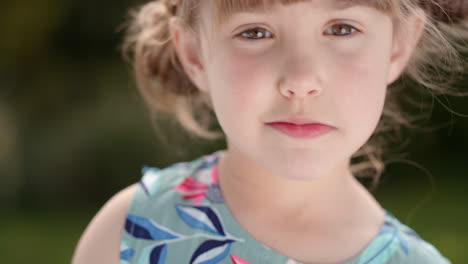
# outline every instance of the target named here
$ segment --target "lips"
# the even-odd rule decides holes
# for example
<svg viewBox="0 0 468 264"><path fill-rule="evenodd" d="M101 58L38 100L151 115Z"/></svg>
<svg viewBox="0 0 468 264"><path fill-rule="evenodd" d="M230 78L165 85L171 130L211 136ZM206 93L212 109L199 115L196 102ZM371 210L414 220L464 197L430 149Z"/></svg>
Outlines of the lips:
<svg viewBox="0 0 468 264"><path fill-rule="evenodd" d="M313 124L320 124L320 123L314 120L304 117L296 116L297 117L292 117L280 120L278 120L272 123L289 123L298 125Z"/></svg>
<svg viewBox="0 0 468 264"><path fill-rule="evenodd" d="M304 120L296 120L291 122L297 122L292 124L289 119L288 122L275 122L267 123L267 125L283 133L290 137L297 138L311 138L318 137L334 130L335 128L331 126L320 123L303 123Z"/></svg>

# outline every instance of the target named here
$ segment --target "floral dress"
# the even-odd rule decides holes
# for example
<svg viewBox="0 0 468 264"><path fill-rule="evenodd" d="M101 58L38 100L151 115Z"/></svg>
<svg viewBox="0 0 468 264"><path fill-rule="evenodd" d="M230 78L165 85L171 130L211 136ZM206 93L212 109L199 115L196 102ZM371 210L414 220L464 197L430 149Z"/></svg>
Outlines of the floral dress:
<svg viewBox="0 0 468 264"><path fill-rule="evenodd" d="M135 192L128 210L122 234L120 253L120 264L288 264L300 264L300 263L269 248L253 238L238 224L224 203L217 181L217 162L223 151L219 150L191 161L175 163L165 168L143 167L143 175ZM367 246L358 255L342 264L447 264L451 263L447 258L443 257L435 247L421 238L417 233L394 217L389 211L385 210L386 214L385 221L379 232Z"/></svg>

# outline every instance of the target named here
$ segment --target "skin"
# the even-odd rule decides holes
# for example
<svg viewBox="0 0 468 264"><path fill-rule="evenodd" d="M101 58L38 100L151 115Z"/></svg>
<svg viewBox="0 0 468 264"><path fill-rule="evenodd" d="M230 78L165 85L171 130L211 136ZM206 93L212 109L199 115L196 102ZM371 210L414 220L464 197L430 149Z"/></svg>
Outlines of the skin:
<svg viewBox="0 0 468 264"><path fill-rule="evenodd" d="M382 114L388 85L397 79L408 62L424 28L425 18L422 11L411 16L406 27L408 35L399 35L390 17L370 7L358 6L342 9L335 9L329 0L318 0L294 4L286 7L278 5L269 13L236 13L226 24L218 25L212 32L211 1L202 1L202 35L199 42L192 31L186 31L178 18L170 18L170 31L177 54L188 76L200 90L209 94L218 120L227 138L227 149L219 162L218 175L220 187L226 205L235 219L252 237L280 253L304 262L339 263L356 255L376 236L384 222L384 211L378 203L353 176L349 167L351 157L372 135ZM332 131L319 137L305 140L291 138L264 124L284 119L294 115L299 115L335 127ZM353 27L345 31L349 38L330 33L330 26L344 23ZM265 29L267 33L258 40L245 32L253 27ZM310 244L320 245L311 250Z"/></svg>
<svg viewBox="0 0 468 264"><path fill-rule="evenodd" d="M265 208L264 212L281 212L290 215L309 207L311 215L320 215L324 223L333 218L343 201L353 201L358 193L355 180L349 168L350 158L371 136L377 125L383 109L387 85L396 80L406 65L421 35L424 23L422 13L410 19L408 38L397 38L394 34L394 26L390 17L370 7L356 6L345 9L334 9L328 0L317 0L283 7L279 5L269 14L257 13L243 13L237 14L211 34L209 29L213 24L211 16L211 1L203 1L202 14L204 33L198 46L193 32L184 30L178 18L171 18L170 28L174 46L187 74L200 90L209 94L218 120L227 137L228 148L219 165L220 187L232 205L236 202L244 207ZM335 130L320 137L311 139L292 139L264 124L285 118L293 115L303 115L313 120L333 126ZM345 23L357 29L350 38L326 34L328 28L338 23ZM258 40L250 40L237 35L252 27L260 27L272 34Z"/></svg>
<svg viewBox="0 0 468 264"><path fill-rule="evenodd" d="M332 0L316 0L276 9L270 14L246 14L238 15L214 32L202 36L199 43L192 32L185 29L178 18L171 18L169 25L174 46L187 74L200 90L209 94L221 126L227 137L228 149L219 162L218 174L220 186L226 205L242 227L254 238L278 252L304 263L341 263L362 250L377 233L383 221L382 209L369 193L356 181L349 169L350 156L369 138L376 126L382 111L387 85L397 79L407 63L420 37L425 20L423 12L411 17L406 27L408 34L405 38L393 35L393 25L388 17L372 9L360 7L344 10L332 10L328 5ZM73 256L72 264L91 263L117 263L119 259L120 236L128 207L137 185L132 185L112 197L95 216L82 235ZM336 127L331 133L309 140L293 140L263 124L296 114ZM361 32L352 38L342 39L322 34L338 19L358 28ZM233 37L254 24L266 29L274 35L261 40L243 41ZM210 1L202 1L203 7L202 21L206 30L212 26Z"/></svg>

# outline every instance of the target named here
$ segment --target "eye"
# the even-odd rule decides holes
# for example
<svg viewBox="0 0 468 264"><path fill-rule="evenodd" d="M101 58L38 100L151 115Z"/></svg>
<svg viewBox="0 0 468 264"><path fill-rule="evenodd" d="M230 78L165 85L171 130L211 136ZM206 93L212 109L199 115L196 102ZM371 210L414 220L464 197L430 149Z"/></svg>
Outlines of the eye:
<svg viewBox="0 0 468 264"><path fill-rule="evenodd" d="M259 27L254 27L246 30L237 35L238 36L243 36L244 39L251 40L261 39L267 36L271 37L273 35L269 31L263 28Z"/></svg>
<svg viewBox="0 0 468 264"><path fill-rule="evenodd" d="M348 24L344 23L339 23L331 26L325 31L326 35L331 35L341 37L353 37L354 33L360 31L352 26ZM237 35L248 41L251 40L257 40L265 38L265 36L270 37L272 36L272 33L264 28L258 27L252 27L242 32Z"/></svg>
<svg viewBox="0 0 468 264"><path fill-rule="evenodd" d="M342 23L338 23L340 24L335 24L330 27L325 31L326 35L330 35L342 37L351 37L355 34L352 33L359 31L354 27L348 24Z"/></svg>

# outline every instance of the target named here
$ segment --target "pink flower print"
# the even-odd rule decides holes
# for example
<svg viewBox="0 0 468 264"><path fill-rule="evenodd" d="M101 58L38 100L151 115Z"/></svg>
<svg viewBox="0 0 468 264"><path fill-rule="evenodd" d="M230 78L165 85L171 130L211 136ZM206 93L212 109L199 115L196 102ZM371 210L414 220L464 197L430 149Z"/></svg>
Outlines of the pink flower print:
<svg viewBox="0 0 468 264"><path fill-rule="evenodd" d="M217 173L217 166L216 164L211 168L211 175L210 173L212 183L206 183L195 180L190 177L185 177L182 183L181 183L172 189L183 194L182 199L185 200L194 199L193 205L197 205L200 204L204 197L213 202L219 203L223 202L222 196L219 190L218 184Z"/></svg>
<svg viewBox="0 0 468 264"><path fill-rule="evenodd" d="M182 183L181 183L172 189L183 194L182 199L184 200L195 199L192 204L196 205L200 204L206 193L206 189L208 188L209 184L208 184L201 182L196 181L189 177L185 177Z"/></svg>
<svg viewBox="0 0 468 264"><path fill-rule="evenodd" d="M231 254L230 257L233 264L251 264L245 260L242 259L236 256Z"/></svg>

